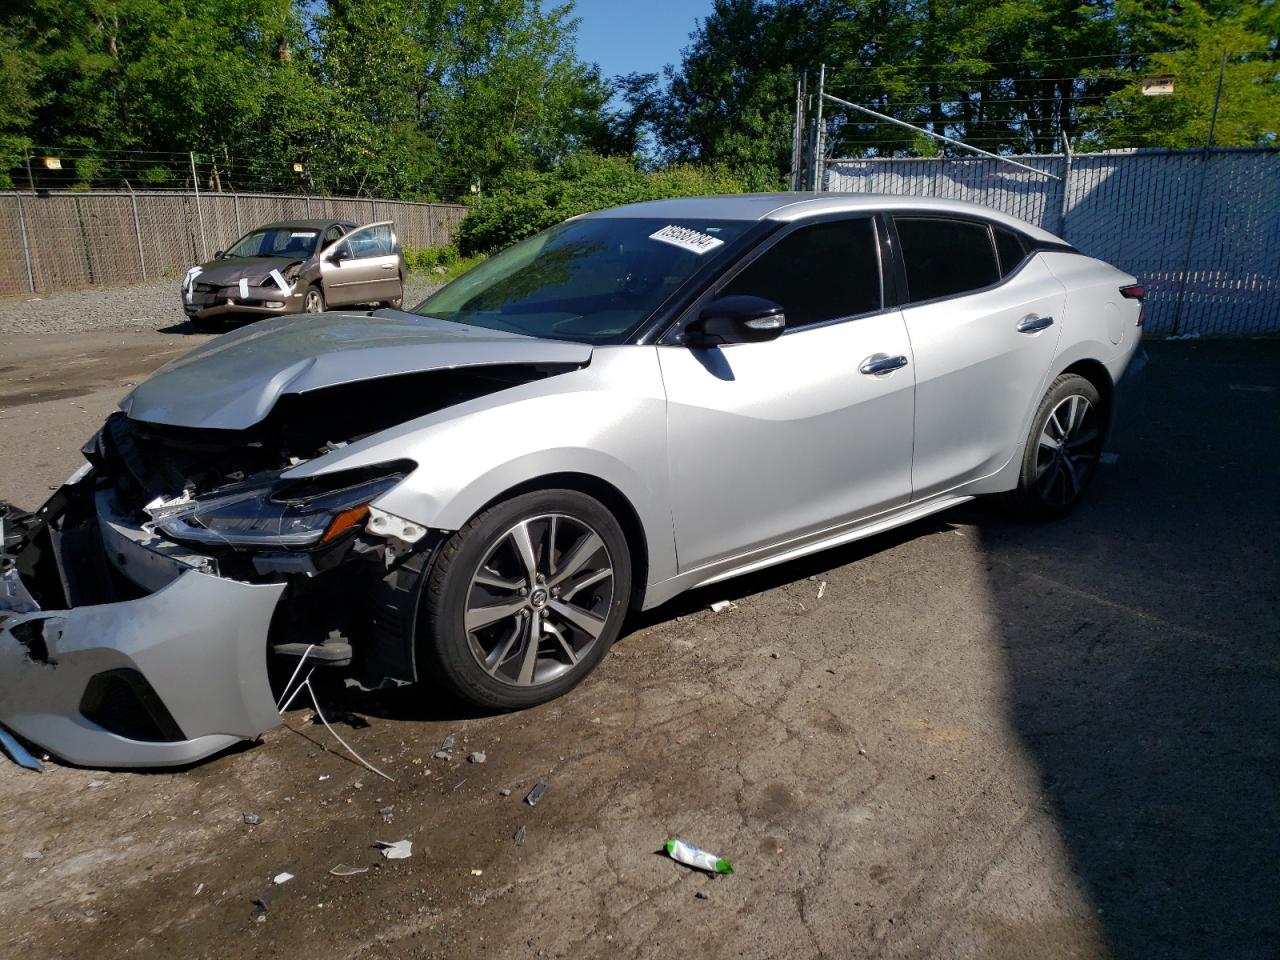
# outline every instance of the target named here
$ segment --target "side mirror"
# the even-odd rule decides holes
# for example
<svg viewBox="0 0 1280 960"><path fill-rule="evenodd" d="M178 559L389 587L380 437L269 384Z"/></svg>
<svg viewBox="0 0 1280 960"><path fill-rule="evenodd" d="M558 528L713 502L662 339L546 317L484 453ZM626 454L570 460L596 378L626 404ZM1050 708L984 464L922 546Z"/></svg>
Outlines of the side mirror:
<svg viewBox="0 0 1280 960"><path fill-rule="evenodd" d="M221 250L216 250L213 256L214 260L223 258L225 251Z"/></svg>
<svg viewBox="0 0 1280 960"><path fill-rule="evenodd" d="M772 301L754 296L740 295L719 298L705 307L699 316L686 327L685 341L691 347L707 347L725 344L759 342L775 339L785 331L785 316L783 307Z"/></svg>
<svg viewBox="0 0 1280 960"><path fill-rule="evenodd" d="M326 258L331 262L336 264L340 263L347 258L346 250L343 246L339 246Z"/></svg>

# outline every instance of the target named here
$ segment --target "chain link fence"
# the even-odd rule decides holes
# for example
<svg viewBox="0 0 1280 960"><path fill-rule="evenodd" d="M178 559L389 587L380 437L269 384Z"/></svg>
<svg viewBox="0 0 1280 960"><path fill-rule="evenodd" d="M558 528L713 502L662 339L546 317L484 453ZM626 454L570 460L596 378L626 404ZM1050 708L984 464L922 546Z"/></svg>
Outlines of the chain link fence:
<svg viewBox="0 0 1280 960"><path fill-rule="evenodd" d="M967 200L997 209L1058 234L1083 252L1135 274L1148 285L1147 330L1150 335L1238 336L1280 332L1280 150L1269 148L1214 148L1189 150L1140 150L1068 155L1018 156L1019 162L1062 178L1058 181L987 158L836 159L826 166L825 188L832 191L870 192Z"/></svg>
<svg viewBox="0 0 1280 960"><path fill-rule="evenodd" d="M434 248L451 242L467 208L461 205L366 199L263 194L101 191L0 192L0 242L5 252L0 258L0 296L101 286L117 286L182 275L191 265L205 260L250 229L268 222L309 218L345 219L359 224L392 219L402 245Z"/></svg>

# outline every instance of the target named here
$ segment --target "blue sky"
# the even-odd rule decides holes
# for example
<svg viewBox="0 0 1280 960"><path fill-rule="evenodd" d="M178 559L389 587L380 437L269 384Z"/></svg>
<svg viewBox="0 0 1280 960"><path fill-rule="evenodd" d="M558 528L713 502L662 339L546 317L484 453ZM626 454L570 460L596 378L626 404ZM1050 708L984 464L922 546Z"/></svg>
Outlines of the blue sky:
<svg viewBox="0 0 1280 960"><path fill-rule="evenodd" d="M599 64L605 77L635 72L659 72L665 64L678 62L680 50L688 44L688 37L697 20L705 16L711 7L711 0L576 0L576 14L581 20L578 35L578 51L581 59Z"/></svg>

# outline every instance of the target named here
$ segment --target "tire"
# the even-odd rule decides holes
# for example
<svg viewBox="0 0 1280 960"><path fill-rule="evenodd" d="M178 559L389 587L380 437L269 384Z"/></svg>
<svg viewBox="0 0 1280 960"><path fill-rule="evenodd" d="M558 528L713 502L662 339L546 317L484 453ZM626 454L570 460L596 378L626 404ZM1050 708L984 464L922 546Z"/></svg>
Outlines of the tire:
<svg viewBox="0 0 1280 960"><path fill-rule="evenodd" d="M524 494L485 510L448 539L425 575L418 624L420 674L437 680L461 698L486 709L510 710L532 706L561 696L585 678L603 658L617 636L626 613L631 589L631 565L626 539L616 519L600 502L578 491L559 489ZM537 579L531 579L520 548L533 558ZM539 642L530 661L528 643L533 626ZM555 572L548 561L555 558Z"/></svg>
<svg viewBox="0 0 1280 960"><path fill-rule="evenodd" d="M1050 519L1067 515L1080 500L1096 472L1104 440L1107 414L1098 391L1090 381L1076 374L1061 374L1053 381L1037 409L1026 443L1017 487L1007 495L1006 502L1017 514L1029 519Z"/></svg>
<svg viewBox="0 0 1280 960"><path fill-rule="evenodd" d="M403 297L399 297L387 300L382 302L382 306L398 310L402 309L403 301Z"/></svg>
<svg viewBox="0 0 1280 960"><path fill-rule="evenodd" d="M316 314L323 313L326 309L325 299L322 291L318 285L312 284L307 289L304 295L303 313L310 314Z"/></svg>

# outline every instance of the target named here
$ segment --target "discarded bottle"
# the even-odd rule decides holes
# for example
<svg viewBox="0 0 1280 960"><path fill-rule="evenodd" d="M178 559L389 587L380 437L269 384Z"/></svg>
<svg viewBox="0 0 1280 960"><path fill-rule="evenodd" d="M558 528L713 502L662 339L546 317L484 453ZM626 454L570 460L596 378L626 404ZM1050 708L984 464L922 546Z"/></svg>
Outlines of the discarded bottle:
<svg viewBox="0 0 1280 960"><path fill-rule="evenodd" d="M695 868L718 874L733 874L734 870L731 864L726 860L692 845L679 840L669 840L664 844L664 849L671 858L679 862Z"/></svg>

